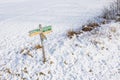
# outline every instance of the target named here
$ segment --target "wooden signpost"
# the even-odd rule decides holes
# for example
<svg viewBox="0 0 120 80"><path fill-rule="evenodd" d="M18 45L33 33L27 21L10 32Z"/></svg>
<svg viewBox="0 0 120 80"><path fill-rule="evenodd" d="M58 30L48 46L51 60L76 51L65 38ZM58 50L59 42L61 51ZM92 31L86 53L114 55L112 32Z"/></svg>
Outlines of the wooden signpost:
<svg viewBox="0 0 120 80"><path fill-rule="evenodd" d="M46 61L45 53L44 46L44 42L43 44L44 39L47 39L45 35L50 33L51 31L52 33L52 26L48 26L42 27L41 23L40 25L39 23L39 29L36 29L29 31L29 36L32 37L38 35L40 35L41 45L42 47L43 59L44 64Z"/></svg>

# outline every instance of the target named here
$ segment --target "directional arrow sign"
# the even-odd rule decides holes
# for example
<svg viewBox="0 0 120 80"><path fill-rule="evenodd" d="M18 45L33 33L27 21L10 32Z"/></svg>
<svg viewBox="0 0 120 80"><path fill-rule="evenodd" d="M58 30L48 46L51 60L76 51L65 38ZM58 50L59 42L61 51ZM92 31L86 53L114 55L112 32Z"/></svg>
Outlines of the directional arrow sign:
<svg viewBox="0 0 120 80"><path fill-rule="evenodd" d="M32 30L28 32L30 33L40 32L40 29L36 29Z"/></svg>
<svg viewBox="0 0 120 80"><path fill-rule="evenodd" d="M52 26L45 26L47 27L43 27L42 30L42 31L44 35L48 34L52 32Z"/></svg>
<svg viewBox="0 0 120 80"><path fill-rule="evenodd" d="M29 35L30 37L35 36L41 33L43 33L45 35L50 33L51 31L52 33L52 26L47 26L43 27L40 31L40 29L36 29L29 31Z"/></svg>
<svg viewBox="0 0 120 80"><path fill-rule="evenodd" d="M29 36L32 37L37 35L41 33L39 32L33 32L35 33L30 33Z"/></svg>
<svg viewBox="0 0 120 80"><path fill-rule="evenodd" d="M47 26L42 28L42 32L51 31L52 29L52 27L51 26Z"/></svg>
<svg viewBox="0 0 120 80"><path fill-rule="evenodd" d="M29 35L30 37L40 34L40 29L35 29L31 31L29 31Z"/></svg>

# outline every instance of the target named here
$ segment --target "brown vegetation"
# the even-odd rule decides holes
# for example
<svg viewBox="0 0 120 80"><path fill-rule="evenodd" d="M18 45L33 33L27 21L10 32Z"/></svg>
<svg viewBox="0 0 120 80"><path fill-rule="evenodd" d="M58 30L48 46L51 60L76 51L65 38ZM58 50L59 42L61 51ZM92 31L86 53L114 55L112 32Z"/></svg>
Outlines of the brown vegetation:
<svg viewBox="0 0 120 80"><path fill-rule="evenodd" d="M72 38L72 36L82 34L80 33L84 33L81 31L77 32L77 31L70 30L67 32L67 36L70 38Z"/></svg>
<svg viewBox="0 0 120 80"><path fill-rule="evenodd" d="M34 49L39 49L43 47L40 45L35 45Z"/></svg>
<svg viewBox="0 0 120 80"><path fill-rule="evenodd" d="M70 30L67 32L67 36L70 38L72 38L72 36L76 35L80 35L81 33L93 30L95 28L101 26L97 23L90 23L86 25L83 25L82 31L76 31Z"/></svg>
<svg viewBox="0 0 120 80"><path fill-rule="evenodd" d="M90 31L97 27L99 27L99 24L97 23L90 23L86 25L83 25L83 26L82 30L86 32L86 31Z"/></svg>

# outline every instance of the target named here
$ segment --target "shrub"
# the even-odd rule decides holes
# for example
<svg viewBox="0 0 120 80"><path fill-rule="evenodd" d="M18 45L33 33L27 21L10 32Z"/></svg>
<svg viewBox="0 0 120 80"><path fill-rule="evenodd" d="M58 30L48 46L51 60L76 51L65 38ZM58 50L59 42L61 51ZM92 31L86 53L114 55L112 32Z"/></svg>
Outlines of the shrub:
<svg viewBox="0 0 120 80"><path fill-rule="evenodd" d="M120 0L118 0L114 1L114 2L110 4L111 5L103 9L102 17L105 19L109 20L113 19L111 20L115 20L119 18L115 17L120 15Z"/></svg>

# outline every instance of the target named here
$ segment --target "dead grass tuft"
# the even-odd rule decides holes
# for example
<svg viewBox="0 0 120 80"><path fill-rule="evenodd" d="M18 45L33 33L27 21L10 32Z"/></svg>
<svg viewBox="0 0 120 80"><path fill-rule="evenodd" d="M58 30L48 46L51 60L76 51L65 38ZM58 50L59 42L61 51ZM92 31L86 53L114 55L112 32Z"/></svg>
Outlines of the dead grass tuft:
<svg viewBox="0 0 120 80"><path fill-rule="evenodd" d="M65 60L64 63L66 66L68 64Z"/></svg>
<svg viewBox="0 0 120 80"><path fill-rule="evenodd" d="M23 53L25 49L23 49L19 52L22 53Z"/></svg>
<svg viewBox="0 0 120 80"><path fill-rule="evenodd" d="M93 30L93 28L89 26L82 28L82 31L86 31L84 32L89 31Z"/></svg>
<svg viewBox="0 0 120 80"><path fill-rule="evenodd" d="M86 31L84 32L89 31L90 31L94 29L95 28L101 26L97 23L90 23L86 25L83 25L82 31Z"/></svg>
<svg viewBox="0 0 120 80"><path fill-rule="evenodd" d="M6 70L7 73L12 74L11 70L8 68Z"/></svg>
<svg viewBox="0 0 120 80"><path fill-rule="evenodd" d="M48 74L51 74L51 71L48 71Z"/></svg>
<svg viewBox="0 0 120 80"><path fill-rule="evenodd" d="M94 28L99 26L99 24L97 23L90 23L87 25Z"/></svg>
<svg viewBox="0 0 120 80"><path fill-rule="evenodd" d="M78 35L84 32L80 31L76 32L78 31L76 31L70 30L67 32L67 36L70 38L71 38L75 35Z"/></svg>
<svg viewBox="0 0 120 80"><path fill-rule="evenodd" d="M69 30L67 34L68 37L74 36L76 33L75 31Z"/></svg>
<svg viewBox="0 0 120 80"><path fill-rule="evenodd" d="M28 73L26 66L23 70L24 73Z"/></svg>
<svg viewBox="0 0 120 80"><path fill-rule="evenodd" d="M31 57L33 57L33 56L30 52L30 50L28 50L24 48L24 50L23 48L20 52L20 54L27 55Z"/></svg>
<svg viewBox="0 0 120 80"><path fill-rule="evenodd" d="M46 75L42 72L40 72L39 75L41 75L45 76Z"/></svg>
<svg viewBox="0 0 120 80"><path fill-rule="evenodd" d="M35 47L35 49L39 49L43 47L40 45L35 45L34 49Z"/></svg>
<svg viewBox="0 0 120 80"><path fill-rule="evenodd" d="M28 55L32 57L34 56L30 53L29 49L27 52L27 56Z"/></svg>
<svg viewBox="0 0 120 80"><path fill-rule="evenodd" d="M53 64L55 62L51 61L50 60L50 64Z"/></svg>
<svg viewBox="0 0 120 80"><path fill-rule="evenodd" d="M91 68L89 71L90 72L92 72Z"/></svg>
<svg viewBox="0 0 120 80"><path fill-rule="evenodd" d="M77 36L84 32L90 31L94 29L95 28L101 26L97 23L93 22L94 23L88 23L87 25L83 25L81 31L78 31L68 30L67 35L70 39L71 38L75 35ZM105 23L104 21L103 23Z"/></svg>

